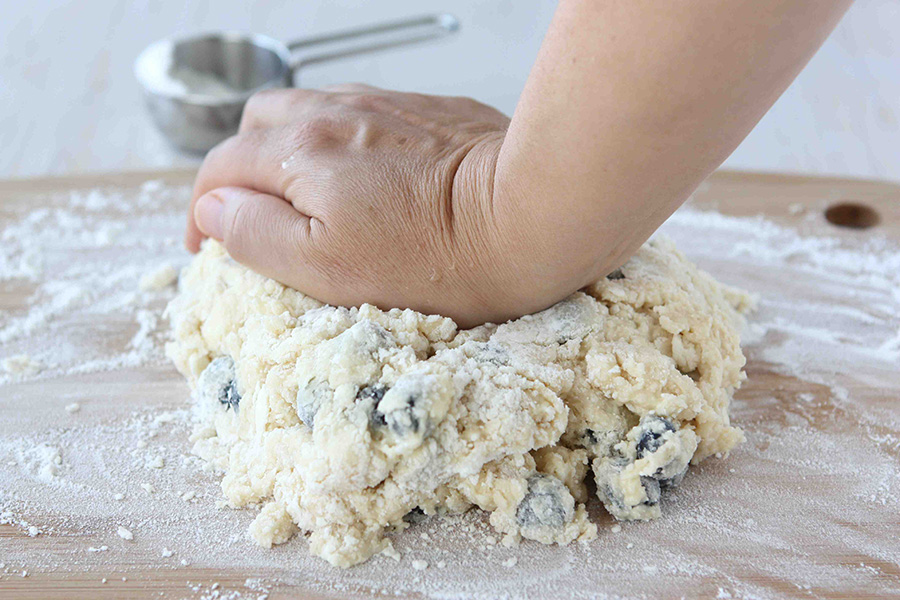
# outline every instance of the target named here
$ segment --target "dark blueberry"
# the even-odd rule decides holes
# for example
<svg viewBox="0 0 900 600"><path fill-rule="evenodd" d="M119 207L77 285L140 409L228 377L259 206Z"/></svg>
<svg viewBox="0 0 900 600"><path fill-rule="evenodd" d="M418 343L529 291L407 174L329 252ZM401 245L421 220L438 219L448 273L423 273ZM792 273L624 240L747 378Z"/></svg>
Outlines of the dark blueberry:
<svg viewBox="0 0 900 600"><path fill-rule="evenodd" d="M601 500L613 505L617 509L624 512L625 506L624 498L619 493L618 495L610 484L607 483L602 485L598 490L598 492L602 492L600 496Z"/></svg>
<svg viewBox="0 0 900 600"><path fill-rule="evenodd" d="M652 506L658 503L660 498L661 493L660 489L661 483L652 477L642 476L640 478L641 483L645 490L648 499L643 503Z"/></svg>
<svg viewBox="0 0 900 600"><path fill-rule="evenodd" d="M423 522L428 518L424 511L421 508L417 507L413 509L403 517L403 520L408 523L413 525L418 524Z"/></svg>
<svg viewBox="0 0 900 600"><path fill-rule="evenodd" d="M684 478L689 468L689 464L686 464L683 470L679 473L668 478L662 479L659 478L660 473L654 476L659 482L660 487L663 489L673 488L679 485Z"/></svg>
<svg viewBox="0 0 900 600"><path fill-rule="evenodd" d="M389 388L383 384L376 384L364 387L359 390L356 396L356 401L366 405L366 409L370 412L370 426L374 428L384 427L386 424L385 415L376 408L378 404L383 398Z"/></svg>
<svg viewBox="0 0 900 600"><path fill-rule="evenodd" d="M373 385L364 387L359 390L356 396L356 401L371 401L373 405L377 405L382 399L388 389L384 384L375 384Z"/></svg>
<svg viewBox="0 0 900 600"><path fill-rule="evenodd" d="M528 479L528 491L518 506L516 514L517 523L523 528L542 527L561 527L573 518L574 514L572 508L566 506L564 499L570 495L564 484L557 478L543 474L536 474Z"/></svg>
<svg viewBox="0 0 900 600"><path fill-rule="evenodd" d="M579 437L578 444L594 455L604 455L609 452L610 432L606 431L598 431L590 428L586 428Z"/></svg>
<svg viewBox="0 0 900 600"><path fill-rule="evenodd" d="M234 360L228 356L220 356L211 361L201 375L198 381L198 391L203 398L213 399L224 406L226 410L230 408L237 410L242 396L238 392Z"/></svg>
<svg viewBox="0 0 900 600"><path fill-rule="evenodd" d="M510 357L508 351L495 343L479 343L480 352L476 353L474 357L477 361L486 362L498 366L504 366L509 364Z"/></svg>
<svg viewBox="0 0 900 600"><path fill-rule="evenodd" d="M366 320L358 322L352 329L359 330L360 335L356 338L359 344L359 348L364 352L374 355L381 349L389 348L394 345L393 338L390 333L380 325L372 321Z"/></svg>
<svg viewBox="0 0 900 600"><path fill-rule="evenodd" d="M403 437L420 431L422 424L417 408L417 404L422 398L418 395L410 392L405 399L403 406L401 408L392 410L384 415L385 422L393 433L399 437Z"/></svg>
<svg viewBox="0 0 900 600"><path fill-rule="evenodd" d="M653 415L649 415L642 418L640 423L641 431L636 447L636 453L637 459L641 459L647 454L651 454L659 449L665 442L667 438L666 433L676 431L675 426L667 419Z"/></svg>
<svg viewBox="0 0 900 600"><path fill-rule="evenodd" d="M224 388L219 391L218 401L222 404L226 406L226 408L232 408L237 411L241 398L241 396L237 390L236 382L233 378Z"/></svg>
<svg viewBox="0 0 900 600"><path fill-rule="evenodd" d="M609 280L618 280L625 279L626 277L621 269L616 269L607 275L606 278Z"/></svg>
<svg viewBox="0 0 900 600"><path fill-rule="evenodd" d="M588 428L583 432L582 437L582 444L584 447L589 449L594 447L600 441L597 435L594 430Z"/></svg>
<svg viewBox="0 0 900 600"><path fill-rule="evenodd" d="M370 425L374 428L382 428L397 438L412 440L417 437L425 436L431 429L428 398L431 389L430 376L419 373L405 375L392 384L390 388L372 386L373 390L364 392L365 397L359 401L375 405L371 410Z"/></svg>
<svg viewBox="0 0 900 600"><path fill-rule="evenodd" d="M312 429L314 425L316 415L329 393L329 389L326 383L318 380L311 380L305 387L298 389L296 400L296 408L298 416L302 422Z"/></svg>

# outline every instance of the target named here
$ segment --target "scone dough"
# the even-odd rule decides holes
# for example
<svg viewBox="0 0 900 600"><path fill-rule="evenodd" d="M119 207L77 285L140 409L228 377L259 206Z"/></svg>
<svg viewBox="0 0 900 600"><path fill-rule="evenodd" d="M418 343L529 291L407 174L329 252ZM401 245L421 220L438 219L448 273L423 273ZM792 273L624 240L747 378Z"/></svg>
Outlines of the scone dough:
<svg viewBox="0 0 900 600"><path fill-rule="evenodd" d="M265 547L287 541L298 531L308 532L311 552L345 568L391 547L386 534L406 527L409 514L465 511L474 505L491 513L490 522L511 544L523 537L551 544L596 537L596 526L586 517L587 477L593 476L600 501L617 520L657 518L667 488L679 484L690 464L730 450L743 439L740 430L730 425L728 410L732 394L744 378L739 336L748 296L720 284L686 260L666 238L658 238L646 244L621 270L546 310L502 325L485 325L461 332L451 319L404 310L383 311L369 305L350 309L327 306L236 264L215 241L209 241L180 277L179 294L168 309L174 332L166 352L194 389L194 451L224 473L222 489L231 506L263 505L250 530L254 539Z"/></svg>

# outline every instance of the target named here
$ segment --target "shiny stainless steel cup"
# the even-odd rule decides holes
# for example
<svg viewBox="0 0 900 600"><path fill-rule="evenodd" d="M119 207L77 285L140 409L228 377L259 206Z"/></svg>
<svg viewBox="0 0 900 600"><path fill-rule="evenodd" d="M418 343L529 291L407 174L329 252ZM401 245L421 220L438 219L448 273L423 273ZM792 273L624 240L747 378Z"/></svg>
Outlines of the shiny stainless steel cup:
<svg viewBox="0 0 900 600"><path fill-rule="evenodd" d="M135 75L143 87L145 100L154 122L171 143L185 150L205 152L237 131L244 105L251 95L262 89L293 86L297 69L303 66L447 36L458 30L459 22L450 14L434 14L313 37L287 44L263 35L229 32L217 32L157 41L146 48L135 61ZM168 73L188 72L222 84L198 91L171 85Z"/></svg>

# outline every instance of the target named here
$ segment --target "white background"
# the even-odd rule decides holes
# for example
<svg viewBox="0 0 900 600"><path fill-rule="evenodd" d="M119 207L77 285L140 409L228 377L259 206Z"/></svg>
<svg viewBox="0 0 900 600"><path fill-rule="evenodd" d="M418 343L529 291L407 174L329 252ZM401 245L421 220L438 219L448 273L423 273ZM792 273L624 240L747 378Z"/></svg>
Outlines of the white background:
<svg viewBox="0 0 900 600"><path fill-rule="evenodd" d="M511 114L556 3L536 0L306 0L244 1L84 0L80 2L5 0L0 15L0 174L1 178L192 165L199 159L173 151L150 124L132 73L132 62L144 45L171 34L223 28L263 32L285 41L345 27L426 12L448 10L460 17L463 30L452 40L309 68L301 74L302 85L312 87L340 81L364 81L378 86L440 94L472 96ZM831 38L751 135L725 164L733 168L900 179L900 0L858 0Z"/></svg>

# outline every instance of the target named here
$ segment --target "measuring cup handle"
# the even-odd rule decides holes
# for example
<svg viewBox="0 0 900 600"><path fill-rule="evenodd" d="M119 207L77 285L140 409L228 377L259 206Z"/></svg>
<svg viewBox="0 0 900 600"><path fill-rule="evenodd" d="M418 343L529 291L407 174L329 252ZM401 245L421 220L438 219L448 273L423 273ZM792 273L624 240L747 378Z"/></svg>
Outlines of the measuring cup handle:
<svg viewBox="0 0 900 600"><path fill-rule="evenodd" d="M395 21L308 38L288 44L288 48L293 52L290 66L294 71L302 66L323 62L344 57L372 52L399 46L447 36L459 30L459 21L451 14L432 14ZM317 48L308 55L301 51L308 48ZM326 47L319 50L319 46Z"/></svg>

